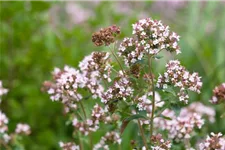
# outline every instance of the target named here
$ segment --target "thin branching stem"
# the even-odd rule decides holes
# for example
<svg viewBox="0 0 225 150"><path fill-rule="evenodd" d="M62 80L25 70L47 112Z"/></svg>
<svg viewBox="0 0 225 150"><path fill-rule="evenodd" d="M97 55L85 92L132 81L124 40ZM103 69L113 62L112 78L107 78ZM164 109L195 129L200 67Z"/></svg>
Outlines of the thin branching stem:
<svg viewBox="0 0 225 150"><path fill-rule="evenodd" d="M84 116L86 120L87 118L87 116L83 105L81 101L80 103Z"/></svg>
<svg viewBox="0 0 225 150"><path fill-rule="evenodd" d="M4 146L6 150L11 150L11 149L4 141L0 140L0 149L2 144L3 146L3 148Z"/></svg>
<svg viewBox="0 0 225 150"><path fill-rule="evenodd" d="M93 148L92 137L91 133L89 133L89 139L91 150ZM87 116L83 105L82 102L80 102L81 106L85 119L87 119Z"/></svg>
<svg viewBox="0 0 225 150"><path fill-rule="evenodd" d="M109 46L109 48L112 54L116 60L120 67L124 75L125 75L125 73L121 64L115 53L114 54L115 47L113 47L113 51Z"/></svg>
<svg viewBox="0 0 225 150"><path fill-rule="evenodd" d="M151 137L153 133L154 123L153 125L154 118L155 104L155 93L154 80L152 68L151 56L149 54L148 56L148 62L149 66L148 64L149 68L149 70L151 81L152 91L153 95L152 93L153 96L152 101L152 111L150 121L150 137Z"/></svg>
<svg viewBox="0 0 225 150"><path fill-rule="evenodd" d="M139 119L138 120L138 124L140 131L141 135L144 145L146 148L146 150L148 150L147 142L145 137L143 129Z"/></svg>

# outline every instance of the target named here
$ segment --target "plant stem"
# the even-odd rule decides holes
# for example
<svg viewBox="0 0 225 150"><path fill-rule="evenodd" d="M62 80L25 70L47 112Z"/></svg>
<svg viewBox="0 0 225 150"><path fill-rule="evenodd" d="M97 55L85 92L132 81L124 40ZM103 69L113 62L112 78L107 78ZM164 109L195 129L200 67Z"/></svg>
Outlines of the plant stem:
<svg viewBox="0 0 225 150"><path fill-rule="evenodd" d="M154 119L155 103L155 90L154 83L153 74L152 67L151 58L149 54L148 56L149 70L150 74L152 89L153 96L152 101L152 111L150 121L150 137L151 137L153 133L153 129L154 125L153 123Z"/></svg>
<svg viewBox="0 0 225 150"><path fill-rule="evenodd" d="M93 148L92 137L91 133L89 133L89 139L91 150ZM80 102L82 110L84 114L85 119L87 119L87 116L83 105L82 102Z"/></svg>
<svg viewBox="0 0 225 150"><path fill-rule="evenodd" d="M144 143L144 145L146 148L146 150L148 150L147 142L145 137L144 132L139 119L138 120L138 124L140 131L142 139Z"/></svg>
<svg viewBox="0 0 225 150"><path fill-rule="evenodd" d="M78 132L76 132L78 136L78 138L80 150L83 150L83 144L80 138L80 136Z"/></svg>
<svg viewBox="0 0 225 150"><path fill-rule="evenodd" d="M90 148L93 149L92 134L90 132L89 135Z"/></svg>
<svg viewBox="0 0 225 150"><path fill-rule="evenodd" d="M116 55L113 51L115 48L114 46L113 49L113 50L109 47L112 54L118 63L124 75L125 75L125 73L121 64Z"/></svg>
<svg viewBox="0 0 225 150"><path fill-rule="evenodd" d="M6 150L11 150L11 149L4 141L0 140L0 147L1 149L1 145L2 143L3 147L5 147Z"/></svg>
<svg viewBox="0 0 225 150"><path fill-rule="evenodd" d="M80 103L84 116L86 120L87 118L86 113L84 109L84 107L81 101Z"/></svg>

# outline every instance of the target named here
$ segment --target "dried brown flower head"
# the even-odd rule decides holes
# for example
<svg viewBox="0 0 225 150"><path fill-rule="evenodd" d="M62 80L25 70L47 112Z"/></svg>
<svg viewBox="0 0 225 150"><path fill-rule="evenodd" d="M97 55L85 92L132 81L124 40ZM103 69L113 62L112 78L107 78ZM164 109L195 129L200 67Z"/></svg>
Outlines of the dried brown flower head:
<svg viewBox="0 0 225 150"><path fill-rule="evenodd" d="M120 28L115 25L111 25L113 26L110 26L106 28L100 29L100 31L93 33L92 38L92 42L97 46L103 46L101 45L105 44L105 46L111 45L110 44L115 42L115 38L119 33L120 35Z"/></svg>

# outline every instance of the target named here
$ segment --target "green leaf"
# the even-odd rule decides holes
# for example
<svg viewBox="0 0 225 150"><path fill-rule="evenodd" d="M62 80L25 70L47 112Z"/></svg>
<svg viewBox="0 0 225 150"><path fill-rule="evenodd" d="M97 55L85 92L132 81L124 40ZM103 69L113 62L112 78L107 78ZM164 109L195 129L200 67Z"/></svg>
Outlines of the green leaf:
<svg viewBox="0 0 225 150"><path fill-rule="evenodd" d="M135 114L135 115L130 116L124 119L120 129L120 133L122 134L127 126L131 120L138 119L142 118L147 119L144 115L139 114Z"/></svg>
<svg viewBox="0 0 225 150"><path fill-rule="evenodd" d="M166 120L172 120L172 118L162 115L159 116Z"/></svg>
<svg viewBox="0 0 225 150"><path fill-rule="evenodd" d="M162 57L164 56L160 56L156 55L157 56L153 56L153 58L158 59L164 58Z"/></svg>
<svg viewBox="0 0 225 150"><path fill-rule="evenodd" d="M174 96L176 96L176 93L172 86L169 86L165 89L163 89L164 91L170 93Z"/></svg>
<svg viewBox="0 0 225 150"><path fill-rule="evenodd" d="M135 114L135 115L130 116L125 119L126 121L130 121L136 119L141 119L139 118L148 119L143 115L139 114Z"/></svg>

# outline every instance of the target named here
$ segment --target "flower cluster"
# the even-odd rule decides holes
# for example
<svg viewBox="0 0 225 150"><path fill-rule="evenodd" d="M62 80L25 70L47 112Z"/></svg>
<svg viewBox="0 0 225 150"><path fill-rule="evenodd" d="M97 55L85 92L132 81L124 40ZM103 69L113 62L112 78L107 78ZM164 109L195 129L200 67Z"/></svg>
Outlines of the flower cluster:
<svg viewBox="0 0 225 150"><path fill-rule="evenodd" d="M178 45L179 37L176 33L172 32L169 30L169 26L166 26L161 23L161 21L153 20L151 18L148 18L140 20L134 24L133 25L133 33L135 36L135 38L125 38L121 44L120 45L118 54L123 57L126 65L129 66L133 64L139 60L141 60L145 53L146 54L155 55L157 54L164 49L170 52L175 52L178 54L180 53L180 49Z"/></svg>
<svg viewBox="0 0 225 150"><path fill-rule="evenodd" d="M163 130L167 130L169 132L168 134L169 138L178 141L191 138L191 133L192 135L195 127L196 129L196 127L200 129L204 123L204 120L203 120L201 115L197 114L196 112L192 112L180 113L179 116L176 116L174 111L167 109L162 113L162 115L167 117L171 119L172 120L168 120L163 118L155 118L154 122L157 126ZM185 112L184 110L183 112Z"/></svg>
<svg viewBox="0 0 225 150"><path fill-rule="evenodd" d="M62 148L62 150L80 150L80 147L74 143L70 142L66 143L60 142L59 143L60 148Z"/></svg>
<svg viewBox="0 0 225 150"><path fill-rule="evenodd" d="M0 110L0 133L3 133L7 131L8 129L7 125L8 123L8 119L6 115L2 112Z"/></svg>
<svg viewBox="0 0 225 150"><path fill-rule="evenodd" d="M113 85L108 88L106 92L102 95L102 97L101 101L104 103L106 103L119 100L126 100L127 97L131 97L133 93L133 88L131 86L132 83L129 81L128 77L124 76L122 72L123 71L120 71L120 75L116 81L114 81Z"/></svg>
<svg viewBox="0 0 225 150"><path fill-rule="evenodd" d="M113 131L112 132L108 132L105 134L106 135L102 137L99 143L98 143L94 146L93 150L97 150L101 149L105 150L109 150L109 146L106 144L110 143L114 143L121 144L121 140L122 141L118 133Z"/></svg>
<svg viewBox="0 0 225 150"><path fill-rule="evenodd" d="M151 141L152 141L154 145L150 147L153 149L151 150L170 150L171 146L171 142L168 140L166 141L163 139L161 134L156 134L158 135L154 135L151 137Z"/></svg>
<svg viewBox="0 0 225 150"><path fill-rule="evenodd" d="M110 45L110 44L115 42L115 38L119 33L120 35L120 28L115 25L111 26L110 26L106 28L100 30L100 31L93 33L92 38L92 43L93 41L95 45L98 46L102 46L104 44L106 46Z"/></svg>
<svg viewBox="0 0 225 150"><path fill-rule="evenodd" d="M8 90L4 88L3 89L2 82L1 80L0 82L0 104L1 102L1 97L8 92Z"/></svg>
<svg viewBox="0 0 225 150"><path fill-rule="evenodd" d="M80 83L82 83L82 79L80 74L79 71L71 67L67 66L65 66L63 70L58 69L60 68L55 68L52 74L53 74L53 78L54 80L53 82L49 81L45 81L43 85L44 87L43 89L47 91L52 101L59 101L59 100L65 105L66 111L67 113L69 110L70 109L76 109L77 107L76 101L77 102L78 102L82 99L82 95L77 92L77 90L80 86Z"/></svg>
<svg viewBox="0 0 225 150"><path fill-rule="evenodd" d="M225 102L225 83L223 83L220 85L215 87L213 91L213 96L211 100L210 99L211 103L217 104L223 102Z"/></svg>
<svg viewBox="0 0 225 150"><path fill-rule="evenodd" d="M208 136L206 139L206 140L199 144L199 150L224 150L225 148L225 139L221 133L215 134L216 133L211 133L211 136Z"/></svg>
<svg viewBox="0 0 225 150"><path fill-rule="evenodd" d="M8 126L9 120L5 114L1 111L1 108L0 111L0 142L4 142L0 144L9 145L9 142L14 138L19 135L25 134L23 135L29 135L31 133L30 126L26 124L18 123L16 127L15 132L10 134L8 132ZM8 91L8 90L3 88L2 86L2 82L0 80L0 90L3 90L0 92L2 95L7 93Z"/></svg>
<svg viewBox="0 0 225 150"><path fill-rule="evenodd" d="M73 119L73 126L78 130L85 135L87 135L91 132L94 132L98 130L99 128L99 126L100 122L107 123L114 121L118 121L115 119L117 119L116 117L112 117L112 118L109 116L107 116L107 109L103 109L102 107L97 104L93 107L93 108L92 112L91 117L90 119L86 119L86 121L81 122L76 118Z"/></svg>
<svg viewBox="0 0 225 150"><path fill-rule="evenodd" d="M124 38L123 42L121 43L119 48L118 55L123 57L124 61L127 66L130 66L139 60L141 60L143 57L145 53L144 49L143 48L143 47L138 46L138 42L133 38Z"/></svg>
<svg viewBox="0 0 225 150"><path fill-rule="evenodd" d="M216 113L214 109L208 106L206 106L199 102L195 102L186 107L182 108L180 114L181 116L185 116L187 114L196 113L201 116L203 117L205 116L210 122L214 122L215 121L215 117Z"/></svg>
<svg viewBox="0 0 225 150"><path fill-rule="evenodd" d="M112 66L111 66L109 57L109 53L105 52L92 52L92 54L88 56L87 56L79 63L79 67L81 71L81 75L83 79L83 82L82 80L83 87L87 87L90 91L92 93L92 97L95 98L100 97L104 90L103 86L100 83L101 80L104 80L108 82L111 82L110 73L111 75L111 70Z"/></svg>
<svg viewBox="0 0 225 150"><path fill-rule="evenodd" d="M151 108L152 110L152 100L148 97L152 97L154 95L152 94L154 93L150 92L146 94L145 94L137 99L137 107L139 111L145 110L149 113L153 112L152 111ZM155 101L156 105L155 103L156 108L158 107L162 107L164 104L163 100L162 102L160 96L156 91L155 93Z"/></svg>
<svg viewBox="0 0 225 150"><path fill-rule="evenodd" d="M16 133L21 134L29 135L31 133L30 126L26 124L20 123L18 123L15 130Z"/></svg>
<svg viewBox="0 0 225 150"><path fill-rule="evenodd" d="M91 93L93 98L101 97L101 96L104 91L104 89L101 83L102 80L106 80L108 82L112 81L111 80L110 76L111 72L111 67L109 57L109 53L103 52L93 52L91 55L87 56L80 62L79 66L79 70L76 69L68 66L65 66L63 70L58 69L60 68L55 68L53 72L53 82L49 81L45 81L43 85L43 90L47 91L53 101L59 101L59 100L65 105L65 109L67 113L70 109L72 109L72 110L77 108L77 104L83 97L78 91L79 88L84 88L88 89Z"/></svg>
<svg viewBox="0 0 225 150"><path fill-rule="evenodd" d="M190 73L182 66L178 60L172 60L167 63L166 65L167 71L162 75L161 75L158 77L157 86L159 88L167 89L170 84L173 84L175 88L176 87L180 88L180 90L177 95L179 96L179 100L184 102L187 103L188 101L189 95L188 97L187 90L188 90L199 93L202 86L201 77L198 76L198 73Z"/></svg>

